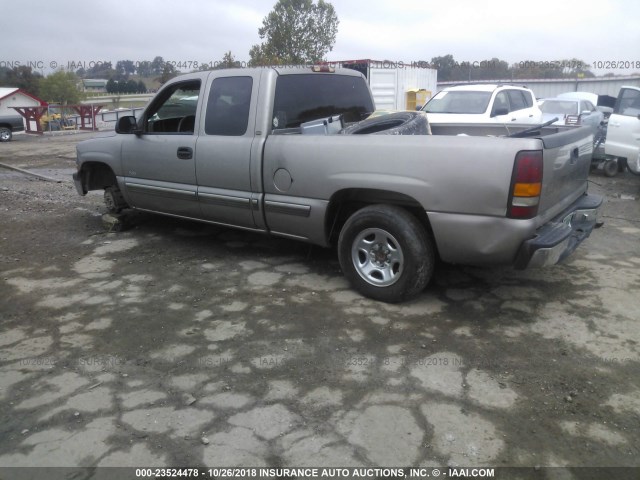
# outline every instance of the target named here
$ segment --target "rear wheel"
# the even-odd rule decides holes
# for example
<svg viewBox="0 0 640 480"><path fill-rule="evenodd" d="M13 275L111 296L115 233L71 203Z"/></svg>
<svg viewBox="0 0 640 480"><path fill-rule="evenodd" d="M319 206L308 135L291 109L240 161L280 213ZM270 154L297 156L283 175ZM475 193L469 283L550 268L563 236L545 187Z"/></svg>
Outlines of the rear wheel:
<svg viewBox="0 0 640 480"><path fill-rule="evenodd" d="M105 188L104 195L104 201L106 206L109 213L119 213L128 206L121 192L117 186L111 186Z"/></svg>
<svg viewBox="0 0 640 480"><path fill-rule="evenodd" d="M355 212L347 221L341 231L338 244L339 261L345 276L356 290L367 297L386 302L395 303L414 297L425 288L432 275L435 255L432 242L428 234L418 220L407 211L399 207L388 205L372 205Z"/></svg>
<svg viewBox="0 0 640 480"><path fill-rule="evenodd" d="M0 142L7 142L11 140L12 138L12 132L9 128L5 127L0 127Z"/></svg>
<svg viewBox="0 0 640 480"><path fill-rule="evenodd" d="M610 177L616 176L618 172L618 164L617 160L608 160L604 163L603 167L603 171L605 175L605 176Z"/></svg>

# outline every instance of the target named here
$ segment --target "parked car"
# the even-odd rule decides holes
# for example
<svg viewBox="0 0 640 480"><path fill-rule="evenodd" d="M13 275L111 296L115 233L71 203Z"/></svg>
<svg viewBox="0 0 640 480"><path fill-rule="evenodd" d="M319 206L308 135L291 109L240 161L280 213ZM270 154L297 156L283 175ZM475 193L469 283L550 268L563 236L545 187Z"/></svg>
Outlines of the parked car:
<svg viewBox="0 0 640 480"><path fill-rule="evenodd" d="M607 157L614 157L626 161L627 168L633 173L640 175L640 88L629 86L623 86L620 91L612 114L609 119L605 145L605 153Z"/></svg>
<svg viewBox="0 0 640 480"><path fill-rule="evenodd" d="M554 122L554 125L583 125L590 126L595 133L600 124L604 119L604 114L595 107L591 102L587 100L560 98L545 99L541 102L540 106L543 116L543 123L557 116L559 121Z"/></svg>
<svg viewBox="0 0 640 480"><path fill-rule="evenodd" d="M23 121L23 117L19 115L8 115L6 116L0 116L0 142L7 142L11 140L14 132L20 132L25 130Z"/></svg>
<svg viewBox="0 0 640 480"><path fill-rule="evenodd" d="M104 190L107 208L114 213L127 207L309 242L326 247L337 243L339 263L349 282L363 295L386 302L398 302L421 293L431 278L436 256L446 262L481 265L509 264L521 269L556 264L569 255L593 231L602 197L587 194L592 135L586 127L551 127L486 124L468 125L433 125L429 136L425 115L419 112L401 112L359 121L372 113L374 102L364 76L354 71L318 67L306 71L296 68L228 69L182 75L167 82L137 120L133 115L119 118L114 136L88 140L77 144L77 171L73 177L80 196L91 190ZM181 110L179 116L161 115L167 105L187 95L196 97L195 111Z"/></svg>
<svg viewBox="0 0 640 480"><path fill-rule="evenodd" d="M608 119L612 112L617 98L612 96L581 91L564 92L557 95L556 98L568 99L585 100L589 102L595 106L597 110L601 111L603 114L605 119Z"/></svg>
<svg viewBox="0 0 640 480"><path fill-rule="evenodd" d="M425 104L421 110L427 113L430 124L445 123L510 123L537 124L542 122L542 113L536 103L534 94L529 88L519 86L496 84L470 84L448 87L440 91Z"/></svg>

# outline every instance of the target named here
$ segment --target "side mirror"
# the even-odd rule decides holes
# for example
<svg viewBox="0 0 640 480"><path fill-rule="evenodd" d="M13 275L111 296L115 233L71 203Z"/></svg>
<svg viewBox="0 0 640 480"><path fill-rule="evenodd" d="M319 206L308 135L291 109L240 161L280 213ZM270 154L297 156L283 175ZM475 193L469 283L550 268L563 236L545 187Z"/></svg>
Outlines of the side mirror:
<svg viewBox="0 0 640 480"><path fill-rule="evenodd" d="M421 105L416 105L416 106L415 110L418 111L420 111L421 110L423 106Z"/></svg>
<svg viewBox="0 0 640 480"><path fill-rule="evenodd" d="M125 116L120 118L117 122L115 130L117 134L132 134L139 133L136 117L132 116Z"/></svg>
<svg viewBox="0 0 640 480"><path fill-rule="evenodd" d="M502 107L500 108L496 108L491 115L491 117L506 115L510 112L509 111L508 108Z"/></svg>

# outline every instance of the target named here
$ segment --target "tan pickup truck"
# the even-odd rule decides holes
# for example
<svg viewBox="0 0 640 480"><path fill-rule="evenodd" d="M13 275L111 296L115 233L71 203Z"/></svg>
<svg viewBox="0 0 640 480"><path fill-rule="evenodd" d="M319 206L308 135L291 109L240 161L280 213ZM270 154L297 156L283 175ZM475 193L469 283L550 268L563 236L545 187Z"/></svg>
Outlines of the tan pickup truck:
<svg viewBox="0 0 640 480"><path fill-rule="evenodd" d="M182 75L164 85L139 119L122 117L113 136L85 141L77 146L77 172L74 177L79 194L104 189L106 203L111 212L131 208L311 242L325 247L336 245L343 273L361 294L386 302L398 302L416 296L430 282L436 257L451 263L485 265L508 264L523 268L555 264L571 253L593 230L602 198L586 193L592 149L592 129L579 127L484 124L441 124L428 127L424 113L409 111L366 120L375 107L365 79L357 72L314 67L222 70Z"/></svg>

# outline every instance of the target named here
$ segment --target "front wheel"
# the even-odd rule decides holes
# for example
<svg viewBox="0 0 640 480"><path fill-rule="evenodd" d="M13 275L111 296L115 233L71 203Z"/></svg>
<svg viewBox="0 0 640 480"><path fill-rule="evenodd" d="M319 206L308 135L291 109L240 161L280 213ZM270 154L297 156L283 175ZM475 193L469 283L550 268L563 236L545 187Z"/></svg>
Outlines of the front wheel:
<svg viewBox="0 0 640 480"><path fill-rule="evenodd" d="M111 186L105 188L104 195L104 201L108 212L116 214L120 212L128 206L121 192L117 186Z"/></svg>
<svg viewBox="0 0 640 480"><path fill-rule="evenodd" d="M338 244L338 253L340 264L345 276L356 290L367 297L390 303L397 303L415 296L424 289L432 276L435 256L432 242L429 235L417 219L407 211L399 207L388 205L371 205L356 212L348 219L341 231Z"/></svg>

